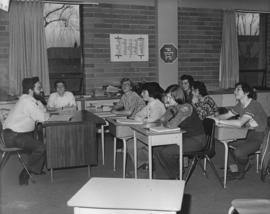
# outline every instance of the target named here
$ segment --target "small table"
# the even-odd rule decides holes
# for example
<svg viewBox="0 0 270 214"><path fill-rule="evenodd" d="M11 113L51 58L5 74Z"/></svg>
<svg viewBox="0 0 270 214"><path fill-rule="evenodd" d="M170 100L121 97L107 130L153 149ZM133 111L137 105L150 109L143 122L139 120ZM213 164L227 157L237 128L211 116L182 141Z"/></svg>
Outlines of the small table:
<svg viewBox="0 0 270 214"><path fill-rule="evenodd" d="M110 117L114 117L117 115L110 112L105 112L105 111L103 112L93 112L95 115L103 119L104 119L105 124L101 124L100 130L98 130L98 134L99 133L101 134L101 138L102 154L102 162L104 166L105 163L105 158L104 141L105 127L108 127L109 124L108 123L106 120L106 118Z"/></svg>
<svg viewBox="0 0 270 214"><path fill-rule="evenodd" d="M134 214L147 214L151 213L156 214L176 214L181 208L183 198L185 182L180 180L160 180L138 179L105 178L91 178L67 203L67 205L74 208L74 214L127 214L125 213Z"/></svg>
<svg viewBox="0 0 270 214"><path fill-rule="evenodd" d="M216 125L215 132L215 138L224 145L224 178L223 185L226 189L227 175L228 159L229 143L236 141L236 140L245 138L247 134L248 130L248 128L241 128L223 125L219 126Z"/></svg>
<svg viewBox="0 0 270 214"><path fill-rule="evenodd" d="M144 143L148 145L148 149L149 169L149 178L152 179L152 147L155 146L167 145L176 144L179 146L179 176L181 180L182 178L182 160L183 154L182 147L182 137L183 131L179 131L165 132L161 133L150 131L149 128L145 128L144 126L134 125L130 127L134 130L134 150L135 178L137 178L137 139Z"/></svg>
<svg viewBox="0 0 270 214"><path fill-rule="evenodd" d="M133 132L130 127L130 124L127 124L119 123L115 120L118 118L106 118L106 119L109 124L109 131L114 137L114 155L113 164L113 168L115 171L116 163L116 146L117 138L122 140L123 144L123 178L125 178L126 160L126 154L127 150L126 146L127 140L128 139L133 137Z"/></svg>

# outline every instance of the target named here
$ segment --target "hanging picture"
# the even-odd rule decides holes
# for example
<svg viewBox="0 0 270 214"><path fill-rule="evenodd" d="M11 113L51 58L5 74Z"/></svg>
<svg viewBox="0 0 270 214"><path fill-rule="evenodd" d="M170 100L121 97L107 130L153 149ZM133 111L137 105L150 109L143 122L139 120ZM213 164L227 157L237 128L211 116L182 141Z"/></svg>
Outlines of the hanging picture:
<svg viewBox="0 0 270 214"><path fill-rule="evenodd" d="M134 61L148 61L149 56L148 52L148 35L144 34L110 34L110 43L111 61L113 62Z"/></svg>

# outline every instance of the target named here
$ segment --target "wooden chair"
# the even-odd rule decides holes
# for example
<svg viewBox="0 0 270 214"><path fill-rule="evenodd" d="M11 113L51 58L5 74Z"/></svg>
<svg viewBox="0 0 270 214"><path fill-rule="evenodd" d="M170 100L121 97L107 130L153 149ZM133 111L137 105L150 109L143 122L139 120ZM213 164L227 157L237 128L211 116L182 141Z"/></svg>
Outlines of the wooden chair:
<svg viewBox="0 0 270 214"><path fill-rule="evenodd" d="M16 153L19 161L30 177L31 181L34 182L35 182L32 176L27 168L27 167L24 160L23 159L20 153L21 151L22 153L23 149L14 147L6 147L3 135L3 129L1 121L0 123L0 150L2 154L2 157L0 163L0 171L3 168L8 160L8 159L12 153Z"/></svg>

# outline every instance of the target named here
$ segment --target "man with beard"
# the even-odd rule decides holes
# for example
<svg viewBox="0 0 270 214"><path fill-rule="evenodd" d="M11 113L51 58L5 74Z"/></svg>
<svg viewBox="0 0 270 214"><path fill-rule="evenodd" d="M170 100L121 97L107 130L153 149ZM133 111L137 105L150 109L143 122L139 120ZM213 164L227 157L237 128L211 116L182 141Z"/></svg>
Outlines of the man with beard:
<svg viewBox="0 0 270 214"><path fill-rule="evenodd" d="M39 78L26 78L22 80L23 93L14 107L10 112L3 125L4 130L3 133L5 141L7 147L14 147L21 148L28 153L28 157L27 166L30 173L37 174L41 174L45 159L45 145L40 141L34 138L33 130L35 130L35 126L36 122L43 122L47 120L50 116L43 104L35 98L40 96L41 89L41 84L38 79ZM19 184L22 185L24 184L27 185L30 177L24 168L19 175Z"/></svg>

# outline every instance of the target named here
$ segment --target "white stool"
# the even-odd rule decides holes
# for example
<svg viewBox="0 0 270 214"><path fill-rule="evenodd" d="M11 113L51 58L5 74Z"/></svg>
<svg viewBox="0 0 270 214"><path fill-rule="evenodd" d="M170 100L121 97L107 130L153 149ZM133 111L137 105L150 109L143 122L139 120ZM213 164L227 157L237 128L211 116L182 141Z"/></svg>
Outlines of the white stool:
<svg viewBox="0 0 270 214"><path fill-rule="evenodd" d="M118 138L118 139L122 140L123 144L123 178L125 178L126 164L126 152L127 154L126 141L129 139L131 139L131 137L124 137L126 138L122 137L124 138ZM114 143L113 147L114 145L113 152L113 169L115 172L116 168L116 155L117 151L116 147L117 139L115 136L114 139Z"/></svg>

